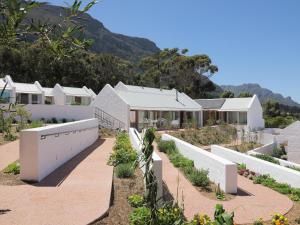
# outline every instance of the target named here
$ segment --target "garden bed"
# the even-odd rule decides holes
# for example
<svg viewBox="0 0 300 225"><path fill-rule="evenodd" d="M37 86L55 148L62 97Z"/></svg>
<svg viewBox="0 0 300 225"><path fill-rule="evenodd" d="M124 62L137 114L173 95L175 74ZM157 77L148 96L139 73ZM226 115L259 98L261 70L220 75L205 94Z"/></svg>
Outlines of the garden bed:
<svg viewBox="0 0 300 225"><path fill-rule="evenodd" d="M132 178L126 179L122 178L117 178L115 174L113 184L113 195L112 204L108 212L108 216L96 222L90 225L129 225L129 216L133 209L129 204L127 199L131 195L135 194L144 195L144 187L142 171L140 169L136 169L135 174Z"/></svg>
<svg viewBox="0 0 300 225"><path fill-rule="evenodd" d="M15 166L18 162L17 160L16 162L15 162L11 164L6 168L4 170L0 171L0 185L14 186L18 185L22 185L27 184L27 183L21 180L20 179L19 168L18 171L14 172Z"/></svg>
<svg viewBox="0 0 300 225"><path fill-rule="evenodd" d="M232 145L228 146L228 148L242 153L245 153L249 151L257 148L262 146L261 144L253 142L243 142L243 143L236 145Z"/></svg>
<svg viewBox="0 0 300 225"><path fill-rule="evenodd" d="M216 144L233 144L238 141L237 140L237 130L233 126L227 125L218 125L220 126L209 127L205 127L198 129L188 129L181 131L172 131L168 133L173 136L189 143L193 145L201 147Z"/></svg>

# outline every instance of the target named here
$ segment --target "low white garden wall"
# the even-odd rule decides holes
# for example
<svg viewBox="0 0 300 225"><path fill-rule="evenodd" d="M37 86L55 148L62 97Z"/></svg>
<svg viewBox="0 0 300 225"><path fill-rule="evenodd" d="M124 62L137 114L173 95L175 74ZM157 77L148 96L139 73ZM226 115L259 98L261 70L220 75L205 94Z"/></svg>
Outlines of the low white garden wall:
<svg viewBox="0 0 300 225"><path fill-rule="evenodd" d="M272 155L274 148L278 147L275 145L278 145L274 142L271 143L267 144L266 144L262 146L255 149L251 150L247 152L249 154L253 154L253 152L255 153L259 153L268 155Z"/></svg>
<svg viewBox="0 0 300 225"><path fill-rule="evenodd" d="M212 153L223 158L239 164L243 163L246 164L247 168L250 170L260 174L268 174L278 182L287 183L291 185L292 187L296 187L300 188L300 172L272 163L242 153L223 147L215 145L211 145L211 151Z"/></svg>
<svg viewBox="0 0 300 225"><path fill-rule="evenodd" d="M99 136L98 131L98 119L88 119L79 121L53 125L38 128L23 130L20 133L20 159L21 171L20 175L22 180L35 181L39 182L48 175L60 166L75 156L95 142Z"/></svg>
<svg viewBox="0 0 300 225"><path fill-rule="evenodd" d="M162 172L162 161L160 157L154 151L152 157L153 163L152 161L152 166L155 176L157 180L157 199L160 199L163 195L163 191ZM138 153L141 153L142 147L142 138L141 136L136 129L132 128L130 128L129 131L130 140L133 147ZM145 172L145 167L144 167L141 165L140 165L143 172L144 174Z"/></svg>
<svg viewBox="0 0 300 225"><path fill-rule="evenodd" d="M224 159L211 153L193 145L179 139L167 134L162 134L162 140L171 140L175 142L176 146L181 154L189 159L194 161L194 164L197 169L204 169L209 171L208 177L216 184L220 184L220 188L226 193L237 193L237 167L235 163L233 163L226 159Z"/></svg>
<svg viewBox="0 0 300 225"><path fill-rule="evenodd" d="M65 105L49 105L39 104L33 105L29 104L24 107L30 112L32 120L48 119L56 118L57 120L66 119L69 121L76 120L80 120L94 118L94 108L90 106Z"/></svg>

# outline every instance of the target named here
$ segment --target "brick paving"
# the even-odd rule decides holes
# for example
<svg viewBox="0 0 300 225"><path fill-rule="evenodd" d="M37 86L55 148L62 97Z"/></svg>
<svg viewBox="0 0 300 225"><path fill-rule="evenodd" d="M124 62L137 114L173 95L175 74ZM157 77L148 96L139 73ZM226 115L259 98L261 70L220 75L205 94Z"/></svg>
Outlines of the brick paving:
<svg viewBox="0 0 300 225"><path fill-rule="evenodd" d="M206 214L213 218L214 210L216 204L222 204L227 211L235 213L235 222L239 224L252 224L256 219L261 218L265 221L270 220L272 214L277 213L286 214L293 206L293 202L288 197L261 185L255 184L250 180L242 176L238 176L238 183L239 193L232 200L226 201L221 201L210 199L202 195L184 176L177 168L175 168L169 160L166 154L157 151L157 147L155 146L156 150L163 162L163 180L172 195L176 197L178 192L178 200L181 205L183 198L185 216L189 219L192 219L195 214L199 213Z"/></svg>
<svg viewBox="0 0 300 225"><path fill-rule="evenodd" d="M107 160L114 144L114 139L103 139L98 141L91 146L56 170L41 182L34 185L8 186L0 186L0 224L11 225L81 225L88 224L106 214L109 208L110 204L113 174L113 167L107 166Z"/></svg>

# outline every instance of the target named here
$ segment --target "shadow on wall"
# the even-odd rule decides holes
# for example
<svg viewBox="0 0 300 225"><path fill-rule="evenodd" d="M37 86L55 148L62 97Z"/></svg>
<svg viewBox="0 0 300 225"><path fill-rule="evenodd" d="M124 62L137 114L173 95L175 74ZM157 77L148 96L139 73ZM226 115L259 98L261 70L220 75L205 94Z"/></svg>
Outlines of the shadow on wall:
<svg viewBox="0 0 300 225"><path fill-rule="evenodd" d="M58 168L41 181L41 182L33 184L34 186L41 187L55 187L60 186L73 170L84 160L95 150L106 141L103 139L96 139L98 140L86 149L74 157Z"/></svg>

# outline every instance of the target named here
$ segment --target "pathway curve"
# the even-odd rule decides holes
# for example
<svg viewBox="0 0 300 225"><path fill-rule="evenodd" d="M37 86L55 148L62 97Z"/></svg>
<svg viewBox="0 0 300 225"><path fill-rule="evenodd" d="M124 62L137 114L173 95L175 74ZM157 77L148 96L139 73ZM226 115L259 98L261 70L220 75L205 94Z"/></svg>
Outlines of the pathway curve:
<svg viewBox="0 0 300 225"><path fill-rule="evenodd" d="M163 180L172 195L176 196L178 187L179 198L178 196L179 203L181 203L183 198L184 204L185 215L188 219L192 219L195 214L200 213L204 213L213 218L214 210L216 204L222 204L227 211L236 213L234 219L236 223L241 224L253 223L256 219L261 218L265 221L270 220L272 214L277 213L286 214L293 206L293 202L288 197L261 185L255 184L250 180L242 176L238 176L238 184L239 194L233 199L229 201L219 201L207 198L200 193L184 176L177 168L175 168L169 160L166 154L159 152L156 145L155 146L156 151L163 161Z"/></svg>
<svg viewBox="0 0 300 225"><path fill-rule="evenodd" d="M113 167L107 166L107 160L114 144L114 139L101 139L56 170L42 181L36 185L6 186L0 186L0 224L23 225L81 225L90 223L107 213L110 205L110 200L112 187Z"/></svg>
<svg viewBox="0 0 300 225"><path fill-rule="evenodd" d="M0 171L1 171L7 167L10 164L14 162L19 159L19 140L18 140L16 141L15 141L1 145L0 146Z"/></svg>

